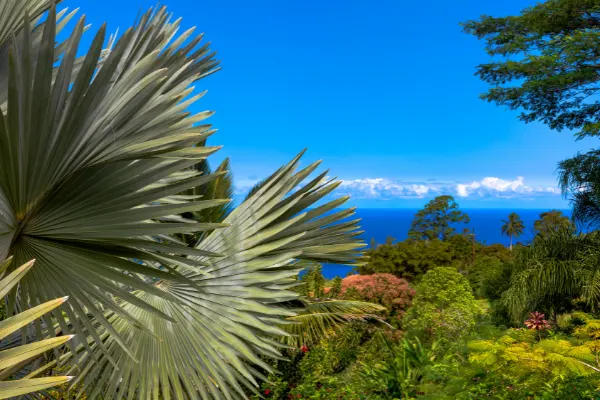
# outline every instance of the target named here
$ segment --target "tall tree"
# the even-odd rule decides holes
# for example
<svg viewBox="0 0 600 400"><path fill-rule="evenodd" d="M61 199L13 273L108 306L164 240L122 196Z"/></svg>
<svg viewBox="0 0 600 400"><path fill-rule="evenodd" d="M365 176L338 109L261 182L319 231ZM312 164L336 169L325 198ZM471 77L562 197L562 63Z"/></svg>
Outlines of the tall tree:
<svg viewBox="0 0 600 400"><path fill-rule="evenodd" d="M485 41L488 54L500 60L478 65L476 74L492 87L481 97L488 101L522 111L519 118L526 122L541 122L556 130L568 129L575 131L578 138L600 135L600 102L597 95L600 88L600 5L598 0L549 0L523 10L520 15L503 17L482 16L479 20L468 21L462 24L465 31ZM600 163L600 153L596 149L559 163L560 186L565 196L571 199L576 220L597 225L600 221L600 174L597 167Z"/></svg>
<svg viewBox="0 0 600 400"><path fill-rule="evenodd" d="M573 228L573 225L570 219L566 216L564 216L560 210L551 210L540 214L540 218L534 222L534 229L538 235L546 235L552 232L556 232L562 230L568 230Z"/></svg>
<svg viewBox="0 0 600 400"><path fill-rule="evenodd" d="M526 122L542 122L557 130L566 129L576 130L579 137L600 134L600 103L594 96L600 88L600 5L597 0L550 0L523 10L519 16L497 17L483 16L477 21L468 21L462 24L466 32L486 41L487 54L503 59L479 65L475 74L492 86L481 98L522 111L520 118Z"/></svg>
<svg viewBox="0 0 600 400"><path fill-rule="evenodd" d="M420 240L433 240L435 239L444 240L453 234L456 231L452 224L463 223L469 223L469 216L460 210L453 197L448 195L443 195L435 198L427 203L423 209L416 214L409 231L409 238Z"/></svg>
<svg viewBox="0 0 600 400"><path fill-rule="evenodd" d="M503 234L510 237L510 244L509 248L512 252L513 242L513 236L518 237L522 234L524 230L524 226L523 222L519 216L519 215L512 211L509 215L507 220L502 220L503 224L501 228Z"/></svg>

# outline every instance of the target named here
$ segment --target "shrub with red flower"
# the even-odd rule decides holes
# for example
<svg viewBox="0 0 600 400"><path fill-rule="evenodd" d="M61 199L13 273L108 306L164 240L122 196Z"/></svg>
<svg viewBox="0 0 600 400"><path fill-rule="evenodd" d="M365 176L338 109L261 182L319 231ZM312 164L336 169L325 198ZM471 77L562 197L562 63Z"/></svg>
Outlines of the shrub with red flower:
<svg viewBox="0 0 600 400"><path fill-rule="evenodd" d="M361 300L379 304L387 308L391 315L400 318L411 304L415 291L406 280L387 273L380 273L371 275L352 275L347 277L342 280L341 297L350 299Z"/></svg>
<svg viewBox="0 0 600 400"><path fill-rule="evenodd" d="M536 330L545 330L550 328L550 325L548 321L544 319L545 315L539 312L533 312L529 314L529 318L524 322L525 326L529 329Z"/></svg>
<svg viewBox="0 0 600 400"><path fill-rule="evenodd" d="M270 389L266 389L265 391L264 389L264 393L267 397L268 396L271 394L271 390Z"/></svg>

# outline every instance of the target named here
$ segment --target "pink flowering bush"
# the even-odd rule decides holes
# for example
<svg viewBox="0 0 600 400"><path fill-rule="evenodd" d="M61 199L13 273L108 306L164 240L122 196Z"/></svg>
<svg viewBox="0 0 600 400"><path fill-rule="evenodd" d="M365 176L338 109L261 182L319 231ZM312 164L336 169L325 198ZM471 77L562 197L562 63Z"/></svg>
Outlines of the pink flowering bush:
<svg viewBox="0 0 600 400"><path fill-rule="evenodd" d="M342 280L341 291L340 297L347 299L360 300L380 304L387 308L389 315L399 320L403 315L405 311L411 304L415 291L406 280L387 273L380 273L371 275L352 275L347 277Z"/></svg>

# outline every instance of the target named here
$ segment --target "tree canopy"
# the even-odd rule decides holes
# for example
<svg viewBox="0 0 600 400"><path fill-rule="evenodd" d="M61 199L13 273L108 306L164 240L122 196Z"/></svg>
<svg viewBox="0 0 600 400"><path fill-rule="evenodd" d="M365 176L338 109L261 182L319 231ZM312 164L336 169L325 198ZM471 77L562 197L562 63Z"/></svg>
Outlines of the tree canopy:
<svg viewBox="0 0 600 400"><path fill-rule="evenodd" d="M462 24L465 31L485 41L488 54L501 59L477 66L476 75L492 86L481 97L486 100L521 112L520 119L526 122L541 122L558 131L565 129L574 131L578 138L600 135L600 103L597 95L600 85L600 3L596 0L550 0L522 10L521 15L501 17L482 16L479 20L471 20ZM577 222L596 225L600 222L600 156L597 149L563 161L559 165L559 183L563 192L572 202L574 211L573 216Z"/></svg>
<svg viewBox="0 0 600 400"><path fill-rule="evenodd" d="M389 273L412 281L420 279L428 270L440 266L453 266L460 267L471 259L472 251L472 243L468 238L462 235L455 235L449 240L413 241L409 240L392 244L381 245L374 249L369 249L366 253L367 262L358 266L357 269L360 274ZM476 244L477 249L482 245Z"/></svg>
<svg viewBox="0 0 600 400"><path fill-rule="evenodd" d="M468 223L469 219L468 215L459 210L458 205L452 196L444 195L435 198L427 203L423 209L416 213L409 232L409 237L413 239L422 240L429 240L438 239L443 240L454 234L456 229L451 225L461 223Z"/></svg>
<svg viewBox="0 0 600 400"><path fill-rule="evenodd" d="M552 0L524 9L518 16L497 17L483 16L478 20L471 20L463 23L464 31L485 41L487 53L502 59L482 64L477 67L476 75L493 87L481 96L485 100L514 109L521 109L520 119L526 122L541 122L556 130L569 129L576 130L579 137L600 135L600 104L594 96L600 88L600 5L597 0Z"/></svg>
<svg viewBox="0 0 600 400"><path fill-rule="evenodd" d="M562 214L562 211L558 210L551 210L540 214L540 218L534 222L534 228L537 234L546 235L552 232L556 232L562 230L568 229L572 229L573 225L570 219Z"/></svg>

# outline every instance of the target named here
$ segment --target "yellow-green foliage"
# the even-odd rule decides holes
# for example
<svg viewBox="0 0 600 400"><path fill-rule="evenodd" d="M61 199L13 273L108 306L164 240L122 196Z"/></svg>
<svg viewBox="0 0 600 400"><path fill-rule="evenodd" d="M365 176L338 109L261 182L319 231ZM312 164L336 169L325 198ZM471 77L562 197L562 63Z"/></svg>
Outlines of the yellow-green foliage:
<svg viewBox="0 0 600 400"><path fill-rule="evenodd" d="M532 377L536 376L543 381L562 379L575 376L587 376L600 382L600 366L596 358L599 349L600 325L600 320L589 319L585 325L576 329L577 338L569 340L562 338L550 338L536 341L536 332L531 330L515 329L507 331L503 336L494 340L478 340L469 342L470 361L483 367L489 372L501 375L509 379L518 380L523 377Z"/></svg>

